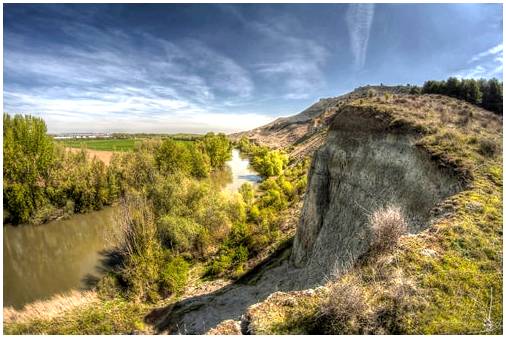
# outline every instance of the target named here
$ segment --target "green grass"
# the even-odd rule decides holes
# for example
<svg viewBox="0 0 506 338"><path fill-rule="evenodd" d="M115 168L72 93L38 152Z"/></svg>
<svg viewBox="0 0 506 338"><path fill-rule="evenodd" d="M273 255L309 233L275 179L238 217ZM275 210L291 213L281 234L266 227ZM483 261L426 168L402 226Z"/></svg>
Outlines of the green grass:
<svg viewBox="0 0 506 338"><path fill-rule="evenodd" d="M108 139L75 139L57 140L61 143L67 147L75 148L79 148L83 147L87 149L101 151L129 151L133 150L136 145L141 143L144 140L149 138L112 138ZM184 144L194 142L197 138L196 136L184 134L176 134L173 136L171 135L176 141Z"/></svg>
<svg viewBox="0 0 506 338"><path fill-rule="evenodd" d="M92 150L107 151L129 151L134 149L136 143L142 142L141 140L135 139L70 139L58 141L68 147L77 148L83 147Z"/></svg>

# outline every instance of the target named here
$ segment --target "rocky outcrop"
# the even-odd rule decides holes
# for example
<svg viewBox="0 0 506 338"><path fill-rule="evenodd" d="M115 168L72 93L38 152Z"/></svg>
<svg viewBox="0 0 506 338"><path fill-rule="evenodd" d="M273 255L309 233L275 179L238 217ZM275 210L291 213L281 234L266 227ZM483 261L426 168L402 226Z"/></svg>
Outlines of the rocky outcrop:
<svg viewBox="0 0 506 338"><path fill-rule="evenodd" d="M328 277L339 276L349 268L357 258L368 251L371 238L371 228L368 221L369 215L381 208L391 205L400 207L409 225L409 231L415 234L430 224L431 209L442 200L460 190L460 183L450 170L442 168L425 152L417 147L416 142L419 137L417 131L405 126L394 126L387 118L370 110L349 106L345 106L336 113L330 126L326 143L315 152L309 174L308 185L291 259L296 266L304 268L308 285L316 284Z"/></svg>

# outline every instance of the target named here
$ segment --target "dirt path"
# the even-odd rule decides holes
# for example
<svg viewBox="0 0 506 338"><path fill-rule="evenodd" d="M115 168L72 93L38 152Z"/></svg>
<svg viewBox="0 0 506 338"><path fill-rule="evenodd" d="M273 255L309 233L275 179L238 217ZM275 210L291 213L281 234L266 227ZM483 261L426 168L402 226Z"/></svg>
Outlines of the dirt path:
<svg viewBox="0 0 506 338"><path fill-rule="evenodd" d="M115 153L112 151L101 151L89 149L86 149L86 153L87 152L89 157L91 158L95 157L100 160L104 162L107 166L110 163L112 156ZM82 150L80 148L76 148L66 147L65 149L68 151L75 153L76 153Z"/></svg>
<svg viewBox="0 0 506 338"><path fill-rule="evenodd" d="M149 323L153 325L158 333L181 334L203 334L215 327L224 320L239 320L249 307L264 300L271 294L278 291L287 291L304 289L303 284L299 279L300 271L291 266L288 259L291 250L291 246L282 249L272 255L252 271L233 284L226 285L213 292L184 299L174 304L152 311L146 318Z"/></svg>

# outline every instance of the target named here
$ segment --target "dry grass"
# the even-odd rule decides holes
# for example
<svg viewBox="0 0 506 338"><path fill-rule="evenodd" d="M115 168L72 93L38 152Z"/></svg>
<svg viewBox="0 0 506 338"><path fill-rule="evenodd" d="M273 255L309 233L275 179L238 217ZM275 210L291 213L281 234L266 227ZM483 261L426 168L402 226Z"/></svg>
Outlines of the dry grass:
<svg viewBox="0 0 506 338"><path fill-rule="evenodd" d="M487 157L493 157L498 153L499 149L497 143L489 139L482 139L479 141L478 148L478 152L483 155Z"/></svg>
<svg viewBox="0 0 506 338"><path fill-rule="evenodd" d="M66 312L76 308L86 306L98 302L98 298L96 293L90 291L86 292L80 292L73 290L66 294L58 294L48 300L38 301L28 304L22 310L16 310L11 307L4 308L3 313L4 323L22 323L37 320L49 320L61 315Z"/></svg>
<svg viewBox="0 0 506 338"><path fill-rule="evenodd" d="M229 320L225 320L217 326L206 333L206 335L242 335L241 329L239 321Z"/></svg>
<svg viewBox="0 0 506 338"><path fill-rule="evenodd" d="M390 206L376 210L369 218L369 219L372 230L373 236L371 249L374 253L378 254L386 252L395 247L400 237L407 232L407 225L404 217L399 207Z"/></svg>
<svg viewBox="0 0 506 338"><path fill-rule="evenodd" d="M104 162L105 165L109 165L110 162L114 153L113 151L102 151L96 150L86 149L87 156L91 159L94 157L103 162ZM81 149L80 148L76 148L66 147L65 149L70 152L73 153L77 153L81 151Z"/></svg>
<svg viewBox="0 0 506 338"><path fill-rule="evenodd" d="M369 320L369 314L368 305L366 301L366 297L355 279L344 279L342 283L333 284L329 287L329 291L325 300L320 304L318 314L318 325L326 334L363 334Z"/></svg>

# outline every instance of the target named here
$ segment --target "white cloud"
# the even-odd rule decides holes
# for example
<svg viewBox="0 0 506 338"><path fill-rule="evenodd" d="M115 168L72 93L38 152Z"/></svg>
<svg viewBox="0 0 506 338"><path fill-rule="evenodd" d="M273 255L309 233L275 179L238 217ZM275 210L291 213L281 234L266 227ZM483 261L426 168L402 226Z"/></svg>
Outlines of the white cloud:
<svg viewBox="0 0 506 338"><path fill-rule="evenodd" d="M461 78L490 78L495 77L502 78L503 66L503 45L500 44L496 46L475 55L467 62L473 66L466 66L452 75Z"/></svg>
<svg viewBox="0 0 506 338"><path fill-rule="evenodd" d="M500 53L501 54L501 58L502 60L503 44L500 44L487 50L483 52L477 54L468 62L471 63L472 63L477 61L485 57L498 54Z"/></svg>
<svg viewBox="0 0 506 338"><path fill-rule="evenodd" d="M4 75L17 81L7 81L4 93L4 112L42 115L46 121L51 132L107 130L140 131L135 126L146 130L167 131L188 130L203 132L207 130L235 131L256 126L270 120L267 116L248 113L225 114L215 112L228 111L221 101L225 99L232 102L249 98L254 90L254 84L247 70L231 58L196 40L183 40L171 42L145 34L141 35L143 46L139 46L136 37L128 36L118 31L103 31L87 25L76 24L63 26L65 31L80 45L72 46L52 41L47 48L35 48L22 37L10 33L5 36ZM26 80L30 85L21 85Z"/></svg>
<svg viewBox="0 0 506 338"><path fill-rule="evenodd" d="M374 4L350 4L346 14L346 22L349 32L350 46L354 59L354 64L355 70L361 70L365 64L370 31L374 15Z"/></svg>
<svg viewBox="0 0 506 338"><path fill-rule="evenodd" d="M136 88L119 88L113 93L88 92L86 96L78 99L72 98L56 98L53 93L36 92L32 94L22 94L8 91L4 91L5 111L28 113L42 117L47 121L49 132L80 131L96 131L137 132L141 131L152 132L199 132L212 131L233 132L251 129L270 122L275 118L264 115L246 112L230 113L220 113L212 111L213 107L201 107L190 102L174 99L162 99L152 95L153 91L149 87L144 94ZM16 102L12 106L9 102Z"/></svg>
<svg viewBox="0 0 506 338"><path fill-rule="evenodd" d="M255 66L256 70L270 80L279 81L283 84L286 93L282 98L289 99L300 99L307 98L314 93L323 87L325 83L325 77L322 69L328 57L328 51L314 40L303 38L295 37L291 35L291 28L295 23L288 21L288 22L278 19L276 23L271 24L256 22L250 24L252 28L266 37L276 48L278 59L268 62L257 63Z"/></svg>

